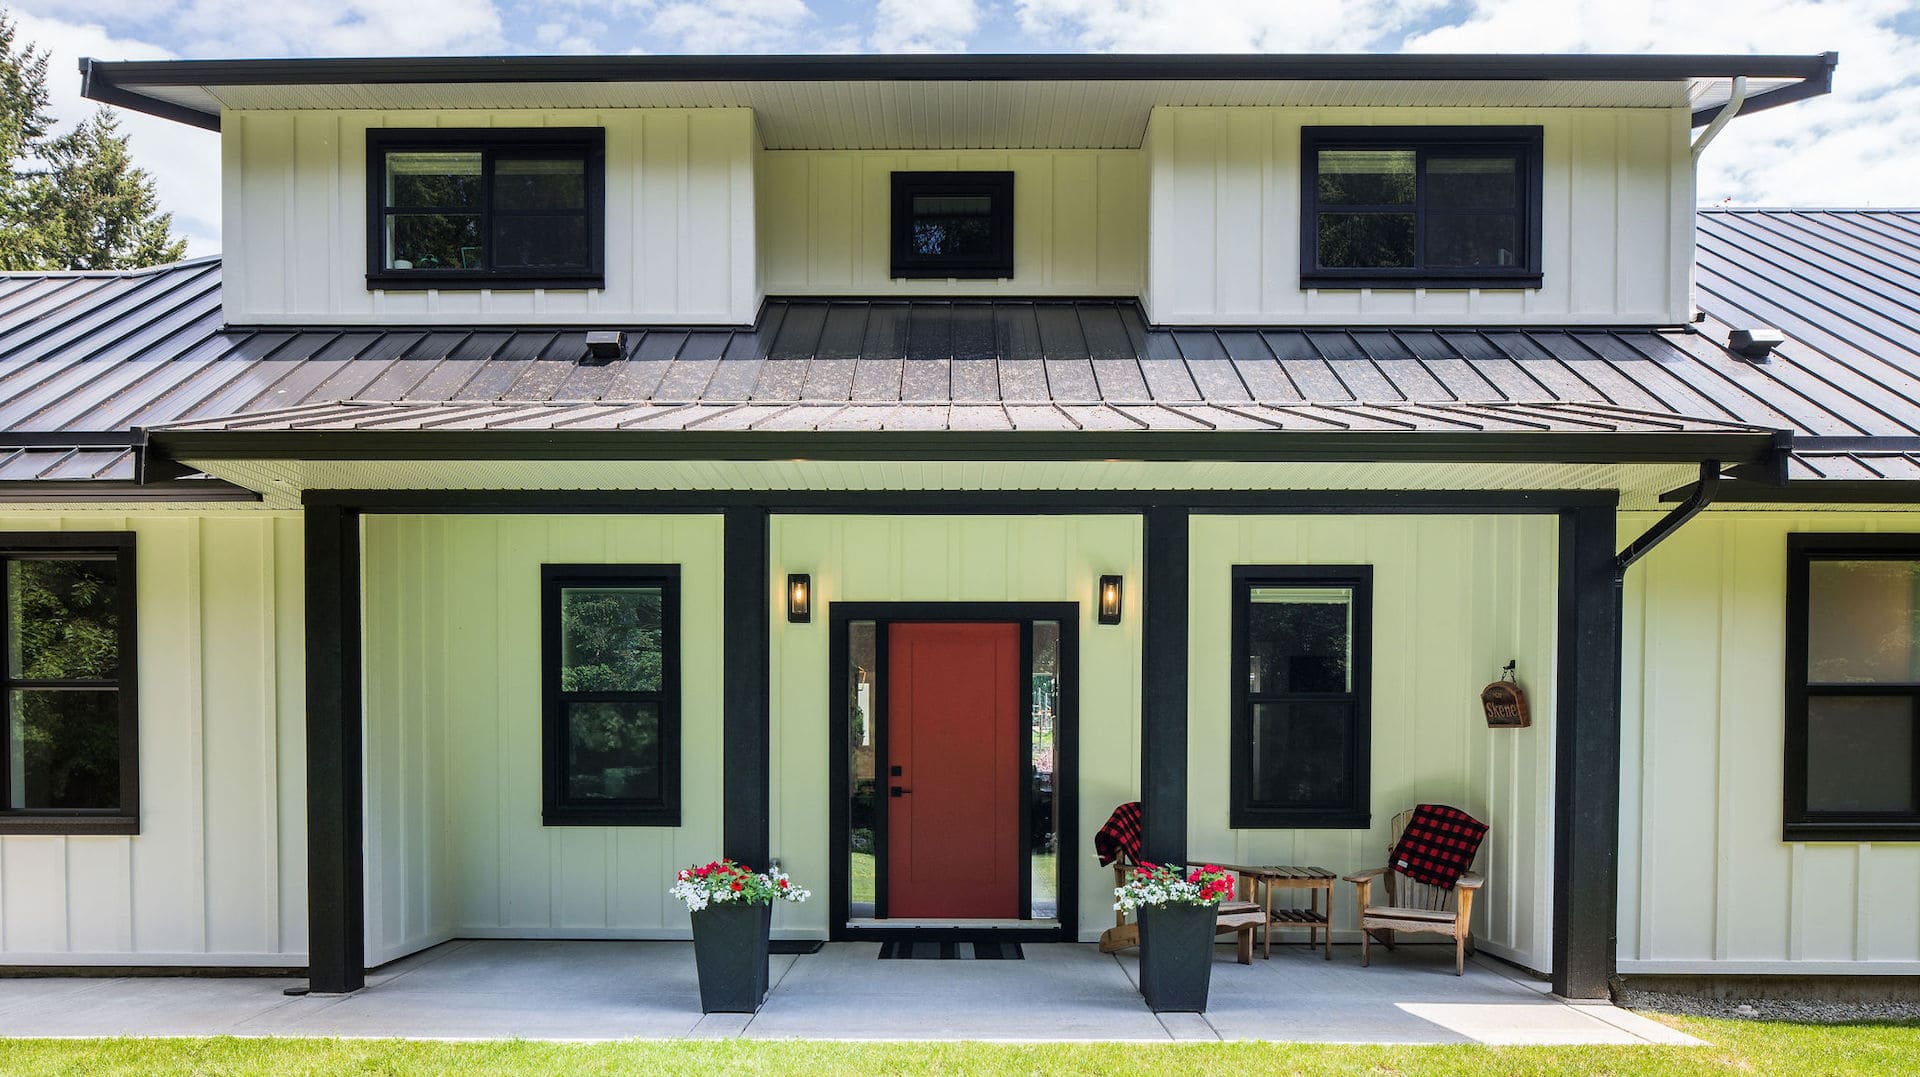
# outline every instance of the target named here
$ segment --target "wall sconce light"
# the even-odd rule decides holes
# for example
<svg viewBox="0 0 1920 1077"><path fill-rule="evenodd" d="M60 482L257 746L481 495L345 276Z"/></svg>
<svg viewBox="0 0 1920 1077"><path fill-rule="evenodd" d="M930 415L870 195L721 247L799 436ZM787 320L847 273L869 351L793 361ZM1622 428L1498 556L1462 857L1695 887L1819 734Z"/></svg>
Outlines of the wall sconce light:
<svg viewBox="0 0 1920 1077"><path fill-rule="evenodd" d="M792 623L809 623L811 618L811 591L810 576L806 574L788 574L787 581L788 621Z"/></svg>
<svg viewBox="0 0 1920 1077"><path fill-rule="evenodd" d="M1118 575L1101 575L1098 582L1098 623L1102 625L1118 625L1121 621L1122 599L1122 577Z"/></svg>

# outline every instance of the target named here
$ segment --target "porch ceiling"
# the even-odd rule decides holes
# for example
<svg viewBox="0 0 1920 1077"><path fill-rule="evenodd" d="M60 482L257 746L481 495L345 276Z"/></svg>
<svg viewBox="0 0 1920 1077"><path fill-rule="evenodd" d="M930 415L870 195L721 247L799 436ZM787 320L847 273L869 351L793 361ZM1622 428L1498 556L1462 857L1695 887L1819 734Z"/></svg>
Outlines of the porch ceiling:
<svg viewBox="0 0 1920 1077"><path fill-rule="evenodd" d="M659 502L686 501L689 492L759 492L781 497L810 493L953 491L956 510L981 492L1042 493L1111 493L1118 502L1131 491L1251 492L1266 495L1276 491L1406 491L1410 497L1430 491L1620 491L1622 508L1658 508L1661 492L1694 482L1697 463L1481 463L1418 461L1322 462L1223 461L757 460L305 459L226 457L187 459L190 466L264 494L263 508L292 507L309 491L501 491L503 507L523 491L613 492L641 506L655 493ZM1063 499L1057 511L1072 511Z"/></svg>

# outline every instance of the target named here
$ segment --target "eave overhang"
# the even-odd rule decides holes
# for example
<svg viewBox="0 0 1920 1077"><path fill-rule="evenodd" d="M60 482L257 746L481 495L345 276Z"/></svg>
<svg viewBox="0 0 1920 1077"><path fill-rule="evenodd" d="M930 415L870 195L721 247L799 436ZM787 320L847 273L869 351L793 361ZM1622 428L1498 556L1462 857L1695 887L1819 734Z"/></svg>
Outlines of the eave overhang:
<svg viewBox="0 0 1920 1077"><path fill-rule="evenodd" d="M1611 94L1603 87L1639 84L1673 87L1667 106L1687 105L1695 127L1712 121L1730 97L1732 79L1745 77L1750 87L1742 115L1830 92L1836 53L1812 55L1629 55L1315 54L832 56L569 56L80 61L84 97L215 131L224 107L273 107L263 88L306 89L304 107L364 108L477 107L583 107L579 94L563 95L560 88L623 85L633 88L620 99L635 107L667 103L666 88L705 87L701 98L714 105L772 108L766 88L779 85L1102 84L1115 88L1114 105L1145 113L1156 104L1256 103L1247 88L1264 84L1325 84L1331 105L1350 95L1355 84L1422 85L1420 102L1436 104L1541 103L1514 89L1517 84L1590 86L1588 105L1646 105L1654 99L1634 90ZM431 87L449 88L459 105L422 96ZM321 90L353 87L352 94Z"/></svg>

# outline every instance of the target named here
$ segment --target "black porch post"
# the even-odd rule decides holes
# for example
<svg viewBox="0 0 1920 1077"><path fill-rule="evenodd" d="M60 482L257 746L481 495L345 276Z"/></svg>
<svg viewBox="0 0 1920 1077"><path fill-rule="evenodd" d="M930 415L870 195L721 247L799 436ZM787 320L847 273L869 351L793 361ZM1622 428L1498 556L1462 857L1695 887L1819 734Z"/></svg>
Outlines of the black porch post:
<svg viewBox="0 0 1920 1077"><path fill-rule="evenodd" d="M309 980L312 992L345 993L364 987L363 796L361 702L360 515L357 509L311 505L305 509L305 615Z"/></svg>
<svg viewBox="0 0 1920 1077"><path fill-rule="evenodd" d="M1141 800L1143 815L1142 856L1158 863L1183 863L1186 856L1187 818L1187 733L1189 586L1189 513L1184 507L1154 506L1144 511L1144 562L1142 672Z"/></svg>
<svg viewBox="0 0 1920 1077"><path fill-rule="evenodd" d="M761 871L767 869L770 856L769 639L768 511L761 507L727 509L724 514L723 591L723 662L725 682L723 701L723 855Z"/></svg>
<svg viewBox="0 0 1920 1077"><path fill-rule="evenodd" d="M1615 965L1621 741L1620 730L1621 592L1615 566L1615 509L1609 506L1568 509L1559 515L1558 681L1552 984L1555 994L1574 999L1606 999Z"/></svg>

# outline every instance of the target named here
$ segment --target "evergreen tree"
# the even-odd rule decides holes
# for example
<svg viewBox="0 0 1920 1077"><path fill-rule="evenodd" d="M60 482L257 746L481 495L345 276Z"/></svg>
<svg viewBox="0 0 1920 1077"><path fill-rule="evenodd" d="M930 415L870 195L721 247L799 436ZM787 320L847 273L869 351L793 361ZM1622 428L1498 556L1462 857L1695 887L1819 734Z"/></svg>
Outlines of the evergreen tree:
<svg viewBox="0 0 1920 1077"><path fill-rule="evenodd" d="M154 265L182 258L186 244L171 235L172 215L159 210L151 176L131 162L127 141L109 110L101 109L71 132L55 137L47 87L48 54L19 38L17 24L0 8L0 271L63 269L125 269Z"/></svg>
<svg viewBox="0 0 1920 1077"><path fill-rule="evenodd" d="M172 214L160 211L151 176L131 162L127 137L118 132L118 120L104 107L73 131L50 142L46 154L51 166L51 202L45 219L43 266L89 270L138 268L179 260L185 253L185 242L171 235Z"/></svg>

